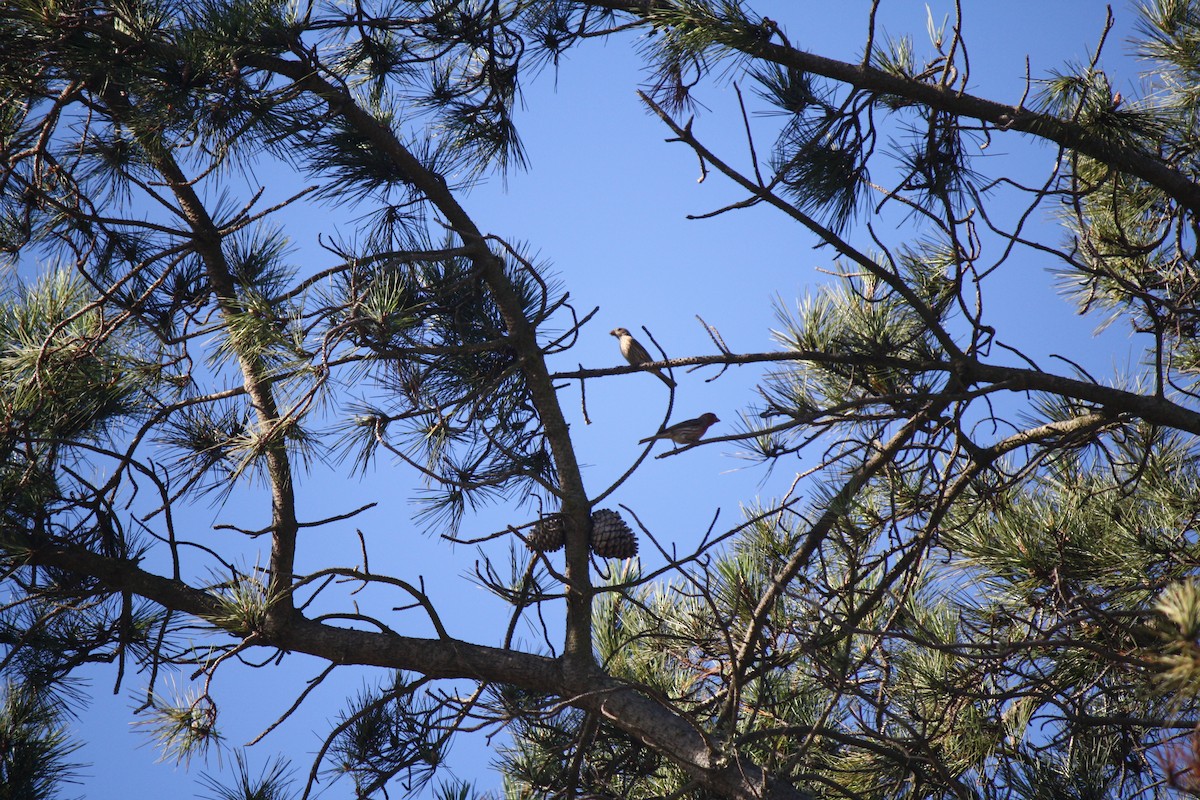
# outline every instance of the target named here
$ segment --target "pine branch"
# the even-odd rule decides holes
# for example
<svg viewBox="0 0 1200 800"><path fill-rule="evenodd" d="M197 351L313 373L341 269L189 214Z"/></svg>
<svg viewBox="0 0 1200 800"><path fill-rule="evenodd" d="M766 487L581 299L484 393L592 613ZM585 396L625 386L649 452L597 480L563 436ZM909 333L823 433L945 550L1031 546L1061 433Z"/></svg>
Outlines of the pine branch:
<svg viewBox="0 0 1200 800"><path fill-rule="evenodd" d="M588 530L590 508L566 421L536 338L536 332L521 310L521 303L499 260L491 253L485 237L454 196L442 176L431 172L381 123L357 105L348 93L321 77L309 65L280 58L258 56L249 59L255 66L285 76L326 102L332 112L340 115L379 150L388 156L441 214L469 250L504 317L512 346L517 352L529 389L540 416L554 459L563 503L561 512L573 521L567 529L582 532L567 542L568 613L565 652L570 666L586 675L591 665L591 595L589 547L583 532Z"/></svg>
<svg viewBox="0 0 1200 800"><path fill-rule="evenodd" d="M759 40L741 50L747 55L776 64L829 78L859 90L902 97L934 110L987 123L1000 131L1017 131L1052 142L1133 175L1160 189L1195 215L1200 215L1200 185L1153 154L1129 142L1114 141L1080 123L975 96L943 84L914 80L870 66L839 61L784 45ZM586 5L616 11L623 11L645 19L656 10L674 10L672 0L587 0ZM729 37L730 46L736 46L737 37Z"/></svg>

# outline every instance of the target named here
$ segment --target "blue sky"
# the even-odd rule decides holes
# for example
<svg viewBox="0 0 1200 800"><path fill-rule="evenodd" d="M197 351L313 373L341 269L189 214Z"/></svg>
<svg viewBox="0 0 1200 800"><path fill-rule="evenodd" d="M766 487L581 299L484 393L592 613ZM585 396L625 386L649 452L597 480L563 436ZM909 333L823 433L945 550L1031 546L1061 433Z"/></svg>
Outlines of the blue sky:
<svg viewBox="0 0 1200 800"><path fill-rule="evenodd" d="M588 43L525 85L521 129L530 164L527 171L489 180L466 195L465 205L483 230L528 245L564 285L581 314L600 308L574 349L551 362L556 370L621 364L610 328L647 326L672 357L715 352L696 316L717 328L735 352L772 350L773 302L789 305L825 280L831 257L803 228L762 207L700 221L686 220L741 198L736 189L715 173L699 184L697 162L639 102L634 91L646 81L631 36ZM301 512L308 520L328 517L377 499L378 507L350 521L305 533L300 543L300 569L358 563L357 527L369 538L373 570L413 580L423 575L453 636L493 645L503 637L505 610L466 579L479 555L473 547L448 545L413 521L415 481L405 468L382 458L367 476L347 478L347 465L317 465L301 484ZM648 461L604 505L626 504L663 541L685 550L695 545L719 512L719 529L737 523L741 505L782 493L809 464L802 456L768 471L737 458L737 444L697 448L680 457ZM1065 63L1086 61L1103 26L1104 5L1090 0L1001 3L965 0L972 92L1014 102L1021 94L1027 53L1036 77ZM1123 331L1092 339L1097 320L1080 319L1056 291L1045 262L1022 254L990 277L989 316L1003 340L1041 358L1063 351L1106 374L1130 361L1132 351ZM77 759L90 763L80 792L91 800L195 796L202 763L193 762L190 771L156 761L144 735L130 729L130 712L144 676L130 676L120 696L111 696L112 669L92 674L97 700L77 721L77 735L87 742ZM583 423L577 384L561 390L590 492L597 493L625 471L640 452L636 441L657 429L665 412L666 390L649 375L625 375L588 383L587 399L592 425ZM220 726L229 744L246 743L277 718L324 665L290 656L282 668L220 670L211 689L222 704ZM830 56L857 61L865 36L867 0L818 3L780 0L747 4L779 22L797 46ZM263 764L276 752L290 755L300 777L344 700L375 675L346 669L317 689L297 715L251 750L252 763ZM751 403L760 367L740 367L712 381L715 370L681 373L673 420L713 411L723 419L711 434L732 433L739 411ZM199 503L183 518L192 535L215 547L243 546L236 535L213 525L263 526L268 505L251 486L234 492L223 506ZM718 81L704 87L695 130L702 140L737 164L749 163L733 85ZM317 246L317 235L343 229L367 209L327 206L289 210L286 221L301 276L331 266L331 256ZM1026 144L1013 135L997 137L987 152L1015 174L1045 175L1055 151ZM884 3L880 26L889 34L911 33L919 53L927 52L925 3L902 1ZM449 759L453 774L498 789L485 744L479 736L457 742ZM466 521L462 536L484 534L528 519L528 510L496 506ZM232 189L246 198L264 184L268 204L286 197L291 180L264 165ZM1132 10L1118 5L1118 22L1104 63L1112 69L1125 52ZM777 119L753 118L759 154L768 152ZM396 622L405 633L423 634L429 628L410 614ZM327 799L352 796L345 781L325 791ZM938 22L953 4L939 1L928 6ZM1121 75L1132 83L1137 65L1121 58ZM647 569L662 562L642 541ZM536 631L519 627L517 636L535 642Z"/></svg>

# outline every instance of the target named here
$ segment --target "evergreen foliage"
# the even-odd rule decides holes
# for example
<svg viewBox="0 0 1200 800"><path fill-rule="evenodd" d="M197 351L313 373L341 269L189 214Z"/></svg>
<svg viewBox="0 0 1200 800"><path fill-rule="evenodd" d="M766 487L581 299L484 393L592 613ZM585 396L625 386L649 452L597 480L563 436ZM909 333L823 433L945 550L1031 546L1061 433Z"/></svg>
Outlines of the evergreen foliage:
<svg viewBox="0 0 1200 800"><path fill-rule="evenodd" d="M0 798L62 797L78 777L68 727L82 667L110 664L118 687L138 678L138 720L163 757L181 762L229 747L213 682L240 664L268 671L294 652L324 664L279 725L335 670L360 669L369 679L323 732L316 757L296 773L289 753L256 770L238 747L230 774L202 779L212 798L277 800L315 796L323 781L363 799L408 794L468 800L481 792L440 772L458 735L487 731L507 798L728 798L732 800L1154 798L1200 791L1200 481L1197 465L1200 292L1200 1L1152 0L1128 9L1147 70L1139 96L1122 96L1131 76L1106 72L1101 40L1091 61L1032 76L1023 99L974 96L961 20L928 27L928 46L869 30L860 63L814 56L747 0L381 0L305 3L276 0L8 0L0 11L0 245L16 270L39 273L0 296L0 665ZM604 556L637 551L640 519L598 506L618 487L586 486L569 425L567 389L646 367L561 368L590 319L529 247L491 235L462 203L476 181L528 166L518 129L523 83L591 40L637 31L650 76L643 101L672 141L742 193L722 214L762 205L817 237L830 281L801 298L778 300L774 352L734 353L714 331L715 352L676 361L718 378L732 364L761 368L757 394L728 438L778 476L804 455L807 469L782 496L747 503L741 520L684 554L658 544L664 568ZM371 564L392 532L358 528L357 566L312 563L309 539L356 515L306 521L297 498L316 464L356 476L384 461L420 484L418 522L450 542L477 544L462 567L507 608L509 624L486 642L455 639L431 588ZM1053 259L1064 294L1138 343L1140 363L1098 378L1064 356L1048 366L1007 345L988 304L994 272L1029 254ZM710 147L688 119L713 79L730 81L757 112L729 121L754 141L766 119L775 140L745 168ZM326 264L297 264L285 212L311 202L354 208L355 230L320 231ZM1001 139L1049 145L1058 157L1039 185L1025 185L979 154ZM187 514L242 494L255 504L259 528L218 525L230 538L206 538ZM305 180L285 199L241 195L232 178L269 168ZM502 502L521 518L494 535L467 540L472 511ZM617 547L596 547L595 517L606 519ZM523 621L542 634L533 644L515 634Z"/></svg>

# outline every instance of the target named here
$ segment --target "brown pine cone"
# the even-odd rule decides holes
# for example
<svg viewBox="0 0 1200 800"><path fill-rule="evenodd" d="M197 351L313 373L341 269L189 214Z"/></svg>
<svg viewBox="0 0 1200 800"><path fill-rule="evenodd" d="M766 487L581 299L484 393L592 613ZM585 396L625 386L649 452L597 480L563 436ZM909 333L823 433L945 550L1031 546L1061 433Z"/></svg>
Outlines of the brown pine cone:
<svg viewBox="0 0 1200 800"><path fill-rule="evenodd" d="M526 541L526 545L531 551L546 552L553 552L563 547L565 543L565 530L562 517L557 513L552 513L541 518L533 527Z"/></svg>
<svg viewBox="0 0 1200 800"><path fill-rule="evenodd" d="M591 549L598 557L624 559L636 556L638 549L638 542L633 532L618 512L608 509L598 509L592 515Z"/></svg>

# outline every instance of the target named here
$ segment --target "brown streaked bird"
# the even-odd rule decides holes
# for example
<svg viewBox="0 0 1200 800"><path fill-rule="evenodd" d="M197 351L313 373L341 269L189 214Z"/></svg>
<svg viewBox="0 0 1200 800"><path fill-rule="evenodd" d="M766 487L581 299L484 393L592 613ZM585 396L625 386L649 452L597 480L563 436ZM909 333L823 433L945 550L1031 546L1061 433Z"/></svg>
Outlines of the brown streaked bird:
<svg viewBox="0 0 1200 800"><path fill-rule="evenodd" d="M636 366L658 360L651 357L647 350L634 338L626 328L618 327L610 331L610 335L618 338L621 353L630 365ZM677 386L675 382L658 368L648 370L671 388Z"/></svg>
<svg viewBox="0 0 1200 800"><path fill-rule="evenodd" d="M684 445L691 445L696 443L713 424L720 421L715 414L708 412L696 418L683 421L670 426L652 436L642 439L637 443L642 444L661 439L668 439L677 444Z"/></svg>

